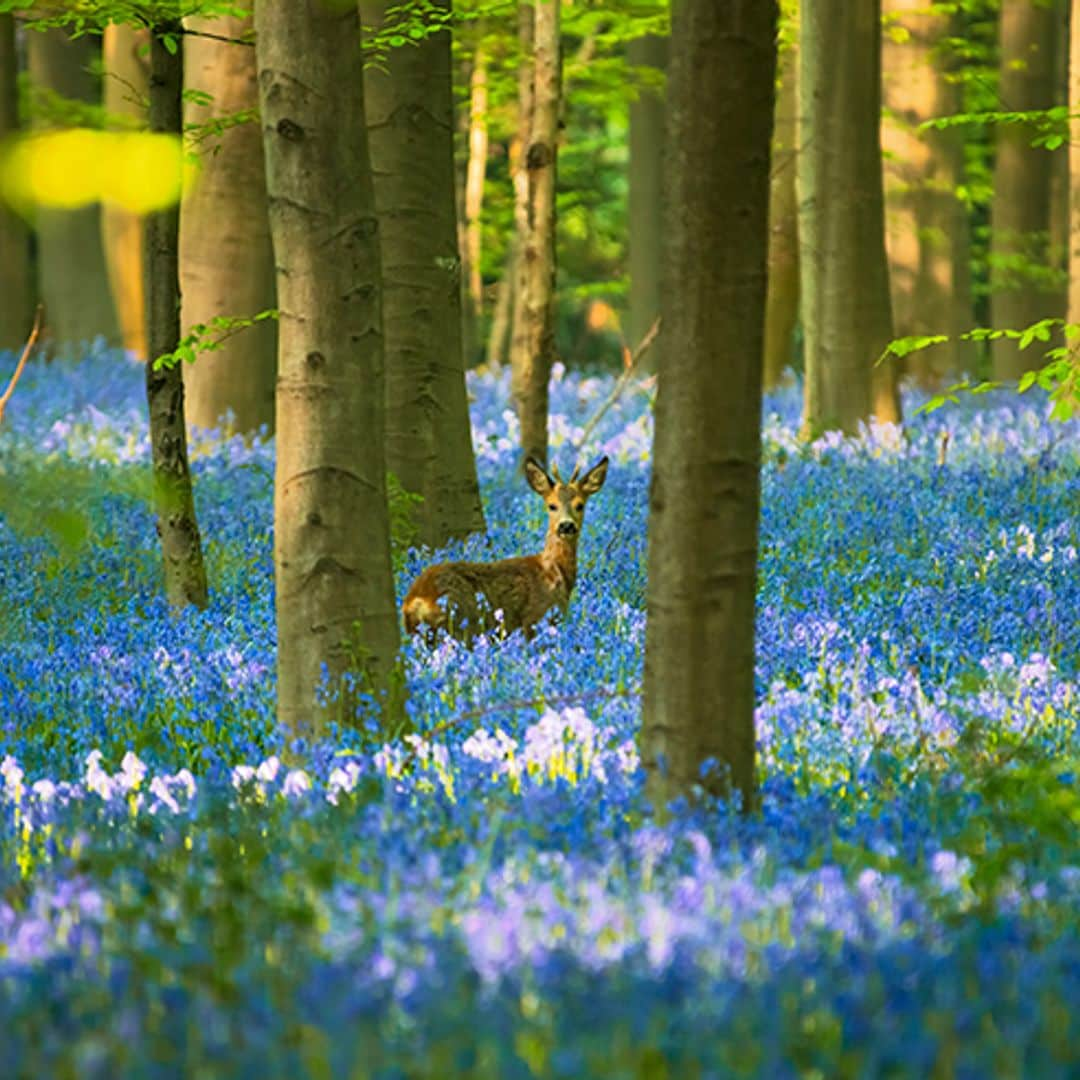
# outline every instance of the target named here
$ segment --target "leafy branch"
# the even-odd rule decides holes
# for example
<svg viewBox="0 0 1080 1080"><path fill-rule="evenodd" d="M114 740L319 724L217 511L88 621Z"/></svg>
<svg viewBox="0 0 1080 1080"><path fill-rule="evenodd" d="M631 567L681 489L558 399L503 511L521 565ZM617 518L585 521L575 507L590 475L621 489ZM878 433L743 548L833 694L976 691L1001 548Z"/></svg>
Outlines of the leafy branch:
<svg viewBox="0 0 1080 1080"><path fill-rule="evenodd" d="M221 349L227 340L236 334L258 323L279 317L278 309L267 309L249 317L227 316L216 316L207 322L193 325L172 352L162 354L153 361L155 369L167 368L183 362L193 363L199 354Z"/></svg>

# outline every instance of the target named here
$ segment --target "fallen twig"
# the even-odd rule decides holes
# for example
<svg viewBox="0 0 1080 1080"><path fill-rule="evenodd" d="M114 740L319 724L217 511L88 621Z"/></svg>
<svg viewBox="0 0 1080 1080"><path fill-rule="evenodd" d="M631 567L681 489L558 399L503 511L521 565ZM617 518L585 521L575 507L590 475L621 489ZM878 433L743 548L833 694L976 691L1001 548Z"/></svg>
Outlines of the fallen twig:
<svg viewBox="0 0 1080 1080"><path fill-rule="evenodd" d="M661 318L659 315L640 341L606 399L585 425L578 446L583 451L591 434L603 416L621 395L635 373L642 358L655 341L661 325Z"/></svg>
<svg viewBox="0 0 1080 1080"><path fill-rule="evenodd" d="M38 305L33 326L20 358L6 390L0 398L0 423L2 423L5 408L13 394L27 360L39 335L43 317L43 305Z"/></svg>

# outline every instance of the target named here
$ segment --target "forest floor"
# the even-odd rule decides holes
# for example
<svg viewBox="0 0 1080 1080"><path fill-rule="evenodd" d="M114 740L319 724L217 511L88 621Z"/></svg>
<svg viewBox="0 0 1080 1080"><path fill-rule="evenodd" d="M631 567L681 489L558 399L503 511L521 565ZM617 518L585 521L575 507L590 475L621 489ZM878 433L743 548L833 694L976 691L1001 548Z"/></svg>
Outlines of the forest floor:
<svg viewBox="0 0 1080 1080"><path fill-rule="evenodd" d="M272 441L196 439L194 477L213 596L208 611L169 615L160 594L158 550L146 495L147 436L140 369L108 354L73 365L31 366L8 410L0 437L0 1023L9 1075L348 1077L1074 1077L1080 1067L1080 734L1080 422L1050 424L1045 399L1001 393L911 419L904 438L890 428L799 445L795 387L766 401L757 669L761 815L745 821L724 805L684 809L662 828L647 813L635 743L644 644L646 520L651 423L647 391L633 390L599 424L585 457L611 456L608 484L588 509L577 592L568 618L536 639L404 649L414 734L389 740L363 718L312 750L304 768L287 768L273 718ZM516 443L505 378L471 377L474 434L490 533L450 547L448 555L487 558L539 549L543 509L513 469ZM568 473L575 439L611 382L558 373L552 389L553 458ZM398 552L398 594L432 553Z"/></svg>

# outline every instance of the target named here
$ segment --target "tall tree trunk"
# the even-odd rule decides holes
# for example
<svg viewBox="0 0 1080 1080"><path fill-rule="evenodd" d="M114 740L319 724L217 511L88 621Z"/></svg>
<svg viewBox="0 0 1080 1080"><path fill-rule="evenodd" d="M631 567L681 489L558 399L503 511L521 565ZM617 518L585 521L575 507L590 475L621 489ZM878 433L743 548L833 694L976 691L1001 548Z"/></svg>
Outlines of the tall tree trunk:
<svg viewBox="0 0 1080 1080"><path fill-rule="evenodd" d="M1059 310L1067 307L1068 241L1069 219L1069 167L1067 146L1051 152L1050 203L1048 234L1048 259L1052 270L1060 282L1064 282ZM1055 40L1054 104L1059 107L1068 105L1070 33L1071 29L1070 0L1059 0Z"/></svg>
<svg viewBox="0 0 1080 1080"><path fill-rule="evenodd" d="M659 374L648 544L648 607L641 743L647 793L658 810L700 785L714 794L740 793L746 810L755 801L754 640L760 453L760 421L768 233L769 166L774 94L776 6L771 0L680 0L673 8L668 153L671 192L667 216L667 246L662 307L666 344ZM717 767L702 776L702 768L711 761Z"/></svg>
<svg viewBox="0 0 1080 1080"><path fill-rule="evenodd" d="M883 421L899 422L900 413L894 362L875 365L893 334L885 250L880 137L880 0L804 0L800 7L798 192L802 305L806 358L803 429L809 436L831 428L853 433L859 422L873 416Z"/></svg>
<svg viewBox="0 0 1080 1080"><path fill-rule="evenodd" d="M514 291L517 278L517 243L512 241L507 252L503 274L498 283L486 351L486 365L489 371L497 371L506 360L511 337L514 300Z"/></svg>
<svg viewBox="0 0 1080 1080"><path fill-rule="evenodd" d="M796 195L797 125L797 46L789 45L779 55L778 90L775 107L770 184L768 269L768 286L765 318L763 383L766 390L776 389L792 362L792 339L798 317L799 297L798 208Z"/></svg>
<svg viewBox="0 0 1080 1080"><path fill-rule="evenodd" d="M488 154L488 107L487 58L481 31L475 51L470 81L468 144L464 198L465 238L463 258L469 319L474 326L479 326L483 316L483 289L481 268L482 250L482 223L481 219Z"/></svg>
<svg viewBox="0 0 1080 1080"><path fill-rule="evenodd" d="M484 527L471 434L463 361L461 298L455 212L450 33L443 30L415 46L390 49L384 70L366 69L364 92L371 160L381 239L386 376L386 465L406 490L424 496L418 511L421 540L434 548ZM361 0L360 11L365 26L376 27L383 20L386 0ZM447 13L450 0L434 0Z"/></svg>
<svg viewBox="0 0 1080 1080"><path fill-rule="evenodd" d="M1068 323L1080 325L1080 116L1074 116L1071 120L1071 135L1069 143L1069 173L1070 213L1068 270L1069 274L1068 309ZM1069 102L1080 103L1080 0L1071 0L1069 80ZM1080 338L1074 338L1071 343L1074 363L1080 363Z"/></svg>
<svg viewBox="0 0 1080 1080"><path fill-rule="evenodd" d="M199 143L202 170L197 183L182 205L180 243L183 305L181 315L184 329L221 317L247 317L276 306L273 255L267 211L262 136L255 120L233 126ZM184 372L190 426L215 427L231 411L236 429L244 434L274 425L274 389L277 367L277 326L269 319L227 338L221 349L202 353ZM250 19L231 17L217 19L189 18L189 29L217 34L219 38L189 36L185 37L185 68L188 88L211 93L212 101L206 105L190 101L185 104L185 125L200 124L257 108L258 94L254 48L218 39L240 39L252 29Z"/></svg>
<svg viewBox="0 0 1080 1080"><path fill-rule="evenodd" d="M319 735L329 714L315 699L325 669L336 691L359 653L375 694L389 689L399 636L391 566L383 442L384 384L379 239L366 130L359 17L355 7L329 6L318 0L260 0L255 9L256 49L270 219L280 308L275 493L275 567L278 644L278 719L295 735Z"/></svg>
<svg viewBox="0 0 1080 1080"><path fill-rule="evenodd" d="M95 205L75 210L40 208L36 213L38 278L38 293L45 306L47 324L46 333L51 349L67 353L101 334L109 343L119 342L119 328L109 289L102 243L100 206ZM100 85L89 69L100 56L100 44L91 35L72 40L62 28L27 34L30 75L34 82L70 99L98 104L101 99Z"/></svg>
<svg viewBox="0 0 1080 1080"><path fill-rule="evenodd" d="M887 243L895 332L897 336L949 334L949 343L912 354L906 367L922 384L932 390L944 376L970 370L973 360L971 347L958 336L974 327L967 211L958 194L964 178L964 149L961 129L919 131L919 126L927 120L962 112L960 88L949 80L941 44L954 30L950 16L929 10L924 0L885 0L885 11L891 26L902 32L886 35L883 42L883 94L885 109L882 125Z"/></svg>
<svg viewBox="0 0 1080 1080"><path fill-rule="evenodd" d="M119 320L124 348L141 360L147 356L146 306L144 292L143 237L143 216L114 204L103 204L102 209L102 240L111 295ZM148 32L126 24L109 24L103 33L103 100L108 117L115 118L114 127L128 129L145 129L147 122L147 98L149 86Z"/></svg>
<svg viewBox="0 0 1080 1080"><path fill-rule="evenodd" d="M0 201L0 349L13 348L26 339L30 326L33 302L29 232L25 222L16 212ZM18 116L17 67L13 15L0 15L0 144L17 133L19 125Z"/></svg>
<svg viewBox="0 0 1080 1080"><path fill-rule="evenodd" d="M1052 157L1045 149L1031 146L1034 130L1027 124L999 124L996 129L991 259L992 321L995 328L1021 329L1041 319L1061 314L1063 305L1059 290L1048 281L1048 242L1050 221ZM1000 63L999 94L1002 109L1020 111L1050 108L1054 103L1055 37L1058 32L1057 11L1029 0L1003 0L1000 19ZM1019 350L1015 341L1000 338L991 345L995 379L1014 379L1037 364L1037 355Z"/></svg>
<svg viewBox="0 0 1080 1080"><path fill-rule="evenodd" d="M665 177L664 154L665 104L663 90L646 88L631 102L629 110L629 175L628 238L630 283L628 317L628 334L631 347L636 347L651 327L659 313L662 246L662 196ZM629 41L627 46L628 60L634 66L664 71L667 63L667 40L658 36L649 35ZM658 367L662 339L645 356L645 366L654 371Z"/></svg>
<svg viewBox="0 0 1080 1080"><path fill-rule="evenodd" d="M177 348L180 336L179 313L179 206L174 206L148 214L145 223L145 285L149 352L146 371L155 508L164 561L165 589L169 604L176 609L190 604L204 608L207 602L207 586L187 455L182 369L179 364L156 368L154 359ZM181 25L167 22L155 26L150 46L149 98L149 123L151 132L182 136L183 59L179 48ZM163 43L166 37L173 39L172 51Z"/></svg>
<svg viewBox="0 0 1080 1080"><path fill-rule="evenodd" d="M557 144L560 100L560 0L538 0L534 6L532 117L522 161L528 185L527 216L524 235L519 234L522 255L521 292L515 315L514 350L512 361L513 396L520 424L523 460L531 457L546 464L548 445L549 378L554 359L555 213Z"/></svg>

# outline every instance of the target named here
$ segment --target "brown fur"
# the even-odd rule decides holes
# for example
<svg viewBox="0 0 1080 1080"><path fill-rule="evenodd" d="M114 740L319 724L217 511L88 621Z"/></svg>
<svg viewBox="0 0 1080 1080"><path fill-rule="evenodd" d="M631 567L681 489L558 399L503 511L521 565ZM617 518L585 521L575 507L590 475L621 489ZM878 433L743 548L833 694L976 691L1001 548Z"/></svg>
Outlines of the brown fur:
<svg viewBox="0 0 1080 1080"><path fill-rule="evenodd" d="M566 610L576 581L576 553L587 500L600 489L606 476L607 458L578 480L576 472L567 483L548 475L539 464L531 460L526 463L526 475L534 491L545 499L549 517L545 546L540 554L505 559L489 563L459 561L438 564L425 569L410 587L402 606L406 631L412 635L427 625L431 640L441 628L460 640L469 640L477 634L501 627L506 634L521 629L531 638L535 625L553 608ZM560 527L574 526L572 531L560 533Z"/></svg>

